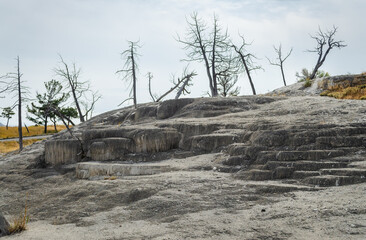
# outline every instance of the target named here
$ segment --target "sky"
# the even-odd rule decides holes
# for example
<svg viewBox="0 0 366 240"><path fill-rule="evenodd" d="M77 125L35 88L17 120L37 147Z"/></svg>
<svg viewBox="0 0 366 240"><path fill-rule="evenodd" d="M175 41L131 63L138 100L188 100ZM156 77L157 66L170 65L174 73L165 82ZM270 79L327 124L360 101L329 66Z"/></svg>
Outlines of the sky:
<svg viewBox="0 0 366 240"><path fill-rule="evenodd" d="M187 57L183 45L176 41L178 35L184 38L187 27L186 20L192 12L196 12L211 27L214 14L218 16L220 26L227 28L231 38L239 43L238 34L242 34L251 45L247 49L257 57L257 62L264 70L257 70L252 76L257 93L265 93L283 85L280 69L269 64L266 58L275 59L273 46L281 43L284 52L294 49L284 66L287 84L296 83L295 73L304 68L313 69L318 55L305 51L316 47L316 42L309 36L315 34L319 27L324 30L337 26L336 40L343 40L348 45L344 49L333 49L321 69L333 75L366 72L364 58L366 54L364 43L366 36L366 22L364 18L366 7L366 1L360 0L199 0L77 0L0 0L0 75L15 71L16 64L15 57L20 56L20 67L26 86L30 87L33 99L36 92L44 93L44 82L59 78L55 74L54 69L60 66L59 53L68 64L74 63L81 68L80 80L90 81L93 89L98 90L102 97L96 104L94 115L118 108L117 105L129 96L129 87L116 72L122 68L124 63L121 53L129 47L127 41L140 41L137 102L142 103L151 101L148 92L148 81L145 75L149 72L153 73L152 89L157 95L162 94L171 87L172 76L180 76L187 63L180 60ZM191 94L184 97L202 97L209 89L208 80L201 63L192 63L188 67L199 74L194 78ZM239 79L240 95L251 95L251 90L247 77L243 75ZM8 95L0 99L0 107L10 106L14 100ZM10 125L16 125L16 117L10 121ZM6 123L5 118L0 118L0 123ZM175 97L174 92L165 99ZM27 115L24 107L22 115ZM132 103L128 101L124 106Z"/></svg>

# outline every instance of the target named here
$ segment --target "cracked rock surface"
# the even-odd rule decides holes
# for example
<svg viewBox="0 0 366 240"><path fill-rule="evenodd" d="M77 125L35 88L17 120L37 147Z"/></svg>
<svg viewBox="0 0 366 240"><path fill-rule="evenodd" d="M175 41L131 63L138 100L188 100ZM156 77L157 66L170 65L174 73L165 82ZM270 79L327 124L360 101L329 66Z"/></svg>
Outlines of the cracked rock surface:
<svg viewBox="0 0 366 240"><path fill-rule="evenodd" d="M26 197L30 221L27 231L14 235L3 237L3 239L272 239L362 239L366 234L366 203L364 199L366 192L365 176L366 172L366 101L341 100L305 94L301 96L250 96L227 98L207 98L172 100L141 105L137 108L124 108L102 114L71 129L82 142L81 146L66 132L62 132L48 140L29 146L20 154L13 153L0 157L0 210L8 220L23 211Z"/></svg>

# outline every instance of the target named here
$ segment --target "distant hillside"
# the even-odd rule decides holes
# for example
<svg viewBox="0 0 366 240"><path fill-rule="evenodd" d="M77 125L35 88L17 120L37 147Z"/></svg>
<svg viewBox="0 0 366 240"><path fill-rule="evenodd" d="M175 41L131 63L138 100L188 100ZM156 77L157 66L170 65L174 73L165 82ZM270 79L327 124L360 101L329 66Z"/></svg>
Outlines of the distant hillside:
<svg viewBox="0 0 366 240"><path fill-rule="evenodd" d="M6 126L4 124L0 123L0 127L2 126Z"/></svg>

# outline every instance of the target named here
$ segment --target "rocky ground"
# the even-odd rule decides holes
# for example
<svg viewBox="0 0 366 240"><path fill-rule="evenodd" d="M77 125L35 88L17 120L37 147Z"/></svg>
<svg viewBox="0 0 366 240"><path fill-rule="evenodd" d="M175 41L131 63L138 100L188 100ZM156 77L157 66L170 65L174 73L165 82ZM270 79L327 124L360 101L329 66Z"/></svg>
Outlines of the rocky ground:
<svg viewBox="0 0 366 240"><path fill-rule="evenodd" d="M366 239L366 185L364 177L366 149L364 143L366 120L366 101L342 100L315 96L309 91L301 96L285 96L283 91L266 96L240 97L225 99L203 99L185 100L183 106L173 102L143 105L137 110L130 108L118 110L101 115L73 129L75 135L83 139L85 151L84 161L52 166L49 161L44 162L45 141L31 145L19 154L10 154L0 158L0 210L8 220L22 212L26 201L30 220L27 230L19 234L3 237L3 239ZM94 150L93 146L111 141L109 129L114 129L136 145L127 144L120 159L103 159L107 153ZM125 175L110 170L104 175L102 170L96 171L95 164L102 164L98 168L119 164L123 167L132 165L157 170L154 174L144 175L130 173ZM153 135L167 133L175 140L174 128L178 133L179 144L170 144L166 150L160 142L148 135L138 135L150 131ZM67 132L63 132L52 139L70 139ZM81 164L89 168L87 174L80 174ZM112 156L115 149L111 143L108 156ZM101 133L104 138L91 139ZM128 151L134 149L134 154Z"/></svg>

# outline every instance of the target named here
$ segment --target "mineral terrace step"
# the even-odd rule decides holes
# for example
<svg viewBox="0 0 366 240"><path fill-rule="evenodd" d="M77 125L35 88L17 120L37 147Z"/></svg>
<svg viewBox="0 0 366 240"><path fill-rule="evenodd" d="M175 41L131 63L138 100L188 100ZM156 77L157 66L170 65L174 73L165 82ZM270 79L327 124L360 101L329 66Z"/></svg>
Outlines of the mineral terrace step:
<svg viewBox="0 0 366 240"><path fill-rule="evenodd" d="M305 160L309 160L318 161L318 160L330 158L344 155L346 153L342 150L311 150L307 151L281 151L276 154L276 160L283 161L292 161Z"/></svg>
<svg viewBox="0 0 366 240"><path fill-rule="evenodd" d="M361 178L365 178L366 176L366 169L345 168L344 168L339 168L341 169L321 169L320 171L321 175L333 175L350 176L357 176Z"/></svg>
<svg viewBox="0 0 366 240"><path fill-rule="evenodd" d="M322 176L309 177L303 180L302 182L313 185L322 187L333 186L340 186L354 184L364 182L366 182L366 178L363 178L355 176L346 176L326 175L320 175Z"/></svg>
<svg viewBox="0 0 366 240"><path fill-rule="evenodd" d="M294 171L294 172L292 176L293 179L303 179L309 177L316 176L320 176L320 172L318 171Z"/></svg>
<svg viewBox="0 0 366 240"><path fill-rule="evenodd" d="M229 145L227 148L227 153L231 156L241 156L239 155L247 156L254 159L257 158L258 154L259 154L267 149L267 147L255 145L248 145L244 143L236 143Z"/></svg>
<svg viewBox="0 0 366 240"><path fill-rule="evenodd" d="M256 163L260 164L264 164L269 161L273 161L276 160L276 156L278 152L276 151L263 151L259 152L255 161Z"/></svg>
<svg viewBox="0 0 366 240"><path fill-rule="evenodd" d="M180 144L180 147L183 149L197 151L209 152L218 151L221 147L225 147L231 144L239 141L239 139L238 135L229 133L212 133L214 134L201 135L190 137Z"/></svg>
<svg viewBox="0 0 366 240"><path fill-rule="evenodd" d="M235 173L235 178L249 180L261 181L264 180L271 180L272 178L272 171L267 170L263 170L254 169L250 170L244 171L239 171L236 175Z"/></svg>
<svg viewBox="0 0 366 240"><path fill-rule="evenodd" d="M94 161L103 161L110 160L119 159L123 158L126 153L134 152L136 147L132 139L119 137L112 137L108 138L104 138L95 140L90 143L87 155L89 157Z"/></svg>
<svg viewBox="0 0 366 240"><path fill-rule="evenodd" d="M264 169L269 170L273 170L277 168L278 167L292 167L297 171L316 171L325 168L343 168L347 167L348 163L344 162L323 161L274 161L270 161L265 164Z"/></svg>
<svg viewBox="0 0 366 240"><path fill-rule="evenodd" d="M321 145L323 145L329 147L362 147L366 146L366 136L364 135L360 136L356 136L338 137L321 137L317 138L316 143L316 144Z"/></svg>
<svg viewBox="0 0 366 240"><path fill-rule="evenodd" d="M284 183L277 181L267 181L263 182L257 181L259 182L254 182L246 184L246 187L256 189L257 194L258 193L281 193L297 191L317 191L323 189L321 188L317 188L299 184L293 185L295 184L290 184Z"/></svg>
<svg viewBox="0 0 366 240"><path fill-rule="evenodd" d="M158 164L154 163L139 163L131 164L111 163L89 162L82 162L77 164L76 169L76 174L77 178L83 179L87 179L96 177L107 176L115 176L119 177L128 176L151 175L165 172L174 171L175 169L167 165Z"/></svg>

